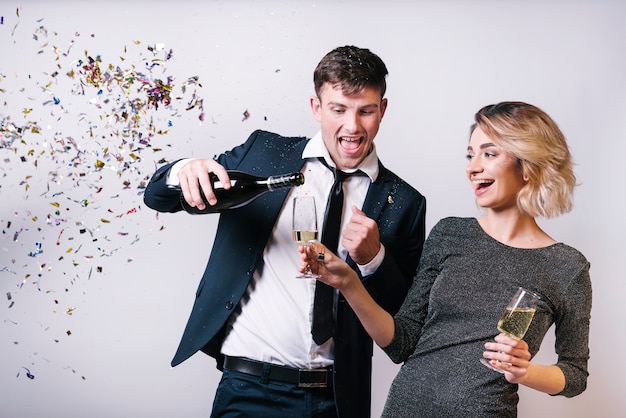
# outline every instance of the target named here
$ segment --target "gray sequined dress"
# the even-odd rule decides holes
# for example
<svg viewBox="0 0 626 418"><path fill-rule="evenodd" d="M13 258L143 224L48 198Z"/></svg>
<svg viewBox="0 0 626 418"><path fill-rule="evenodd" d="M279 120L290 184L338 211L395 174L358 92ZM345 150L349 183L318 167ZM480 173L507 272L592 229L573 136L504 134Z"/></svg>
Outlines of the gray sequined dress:
<svg viewBox="0 0 626 418"><path fill-rule="evenodd" d="M561 243L538 249L513 248L498 242L484 232L475 218L447 218L440 221L432 230L425 244L419 269L407 298L395 318L396 331L392 343L383 349L395 363L404 363L392 384L382 417L396 418L455 417L516 417L518 404L517 385L508 383L502 375L491 370L480 363L485 344L499 333L496 326L507 302L520 285L534 291L542 297L537 312L524 339L528 343L532 356L536 354L548 329L555 323L557 363L565 375L566 387L559 395L570 397L579 394L586 389L591 298L590 264L578 250Z"/></svg>

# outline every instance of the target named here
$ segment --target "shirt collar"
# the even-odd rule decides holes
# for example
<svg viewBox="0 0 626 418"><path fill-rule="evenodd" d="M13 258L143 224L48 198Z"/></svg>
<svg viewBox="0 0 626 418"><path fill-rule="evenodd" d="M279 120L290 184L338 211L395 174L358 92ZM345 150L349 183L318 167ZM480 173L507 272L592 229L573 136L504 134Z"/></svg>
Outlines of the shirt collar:
<svg viewBox="0 0 626 418"><path fill-rule="evenodd" d="M324 158L329 165L336 167L335 163L330 156L321 135L321 131L318 131L307 144L303 151L302 156L303 159L314 159L320 157ZM379 173L379 168L378 159L375 146L376 145L372 144L372 150L356 169L362 171L370 178L373 183L376 180Z"/></svg>

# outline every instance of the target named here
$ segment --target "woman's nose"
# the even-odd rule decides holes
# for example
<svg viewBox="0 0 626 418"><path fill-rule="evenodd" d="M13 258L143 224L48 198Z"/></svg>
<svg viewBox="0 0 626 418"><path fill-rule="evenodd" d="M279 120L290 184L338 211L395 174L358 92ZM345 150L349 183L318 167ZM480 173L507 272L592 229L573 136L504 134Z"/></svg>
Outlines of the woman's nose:
<svg viewBox="0 0 626 418"><path fill-rule="evenodd" d="M468 162L466 169L467 174L469 174L476 173L481 171L481 167L476 157L472 157Z"/></svg>

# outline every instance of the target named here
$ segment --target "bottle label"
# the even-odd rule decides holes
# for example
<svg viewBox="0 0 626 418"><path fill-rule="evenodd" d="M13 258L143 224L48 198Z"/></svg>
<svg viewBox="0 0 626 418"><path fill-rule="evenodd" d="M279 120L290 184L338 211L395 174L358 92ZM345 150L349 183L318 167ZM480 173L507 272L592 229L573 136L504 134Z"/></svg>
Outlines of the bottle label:
<svg viewBox="0 0 626 418"><path fill-rule="evenodd" d="M213 182L213 188L216 189L224 189L224 186L222 182L218 180L217 180ZM236 187L238 180L234 179L230 179L231 187Z"/></svg>

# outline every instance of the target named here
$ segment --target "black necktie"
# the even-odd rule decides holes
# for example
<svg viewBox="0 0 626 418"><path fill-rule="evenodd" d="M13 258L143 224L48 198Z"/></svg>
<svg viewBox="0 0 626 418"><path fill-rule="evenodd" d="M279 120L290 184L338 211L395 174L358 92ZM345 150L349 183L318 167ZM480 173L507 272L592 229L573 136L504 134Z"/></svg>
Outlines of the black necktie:
<svg viewBox="0 0 626 418"><path fill-rule="evenodd" d="M328 165L321 157L320 161L334 173L335 179L327 203L321 241L330 251L337 253L341 224L344 197L342 184L345 179L354 173L346 173ZM333 288L317 280L316 285L313 314L312 335L315 342L320 345L333 336L334 326L333 314L334 292Z"/></svg>

